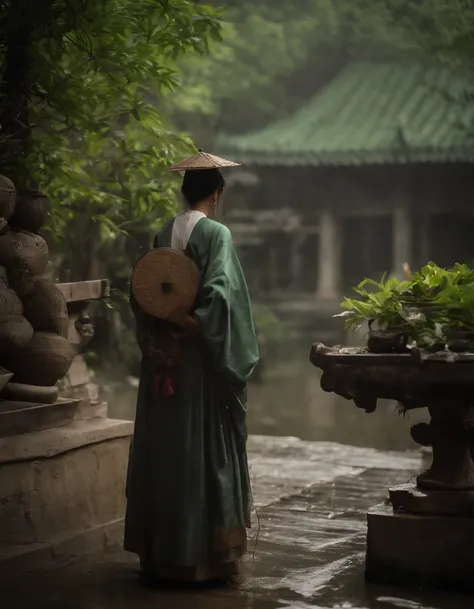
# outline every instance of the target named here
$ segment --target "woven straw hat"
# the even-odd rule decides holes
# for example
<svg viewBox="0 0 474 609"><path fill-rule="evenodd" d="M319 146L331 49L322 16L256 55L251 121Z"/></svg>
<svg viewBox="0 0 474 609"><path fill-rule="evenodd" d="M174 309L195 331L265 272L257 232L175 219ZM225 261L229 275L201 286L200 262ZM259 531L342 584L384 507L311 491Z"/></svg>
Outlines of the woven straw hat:
<svg viewBox="0 0 474 609"><path fill-rule="evenodd" d="M142 256L136 264L132 273L131 285L133 295L141 308L150 315L179 324L182 319L187 315L195 300L199 284L199 270L193 261L181 251L169 248L157 248Z"/></svg>
<svg viewBox="0 0 474 609"><path fill-rule="evenodd" d="M216 168L223 168L240 166L240 164L224 159L218 157L205 152L203 150L199 150L198 154L197 154L174 165L167 169L167 171L174 172L179 172L193 170L202 170Z"/></svg>

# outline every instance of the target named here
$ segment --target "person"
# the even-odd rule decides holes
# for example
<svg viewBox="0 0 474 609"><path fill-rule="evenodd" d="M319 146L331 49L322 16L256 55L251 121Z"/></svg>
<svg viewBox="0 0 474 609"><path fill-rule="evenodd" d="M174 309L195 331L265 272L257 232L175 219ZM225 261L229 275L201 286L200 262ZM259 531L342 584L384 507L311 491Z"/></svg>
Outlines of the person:
<svg viewBox="0 0 474 609"><path fill-rule="evenodd" d="M188 208L163 227L155 238L154 247L169 247L183 251L196 263L200 273L200 284L194 308L178 329L159 321L153 324L131 298L137 321L137 333L142 352L142 360L136 419L128 473L124 548L139 555L142 573L150 579L177 582L210 582L227 580L238 573L239 559L245 554L251 513L251 493L246 448L246 386L259 358L257 340L247 286L228 228L212 219L224 190L225 182L221 171L214 169L185 171L182 192ZM156 340L172 335L178 343L179 351L176 381L171 390L157 391L153 381L156 370Z"/></svg>

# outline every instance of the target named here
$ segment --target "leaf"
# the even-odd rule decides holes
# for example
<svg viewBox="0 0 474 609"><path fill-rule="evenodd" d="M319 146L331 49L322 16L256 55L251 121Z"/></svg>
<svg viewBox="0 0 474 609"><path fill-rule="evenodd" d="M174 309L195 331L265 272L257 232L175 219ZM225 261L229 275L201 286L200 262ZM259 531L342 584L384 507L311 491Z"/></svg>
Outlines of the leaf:
<svg viewBox="0 0 474 609"><path fill-rule="evenodd" d="M345 318L354 316L354 311L352 311L346 310L341 313L333 315L333 317L341 317Z"/></svg>

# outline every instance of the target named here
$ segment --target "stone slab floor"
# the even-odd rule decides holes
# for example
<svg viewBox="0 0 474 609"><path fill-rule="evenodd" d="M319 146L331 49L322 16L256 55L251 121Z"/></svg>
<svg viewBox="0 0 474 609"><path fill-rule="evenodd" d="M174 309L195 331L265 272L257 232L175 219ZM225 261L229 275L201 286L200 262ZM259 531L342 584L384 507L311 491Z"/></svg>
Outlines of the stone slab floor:
<svg viewBox="0 0 474 609"><path fill-rule="evenodd" d="M136 559L119 549L50 571L32 574L1 586L0 607L7 609L275 609L467 609L474 607L474 598L417 590L392 589L364 584L365 514L367 508L385 499L387 485L407 482L420 470L420 453L391 453L326 443L312 443L290 438L251 437L249 447L256 511L249 553L240 582L233 588L204 590L159 590L146 588L139 583Z"/></svg>

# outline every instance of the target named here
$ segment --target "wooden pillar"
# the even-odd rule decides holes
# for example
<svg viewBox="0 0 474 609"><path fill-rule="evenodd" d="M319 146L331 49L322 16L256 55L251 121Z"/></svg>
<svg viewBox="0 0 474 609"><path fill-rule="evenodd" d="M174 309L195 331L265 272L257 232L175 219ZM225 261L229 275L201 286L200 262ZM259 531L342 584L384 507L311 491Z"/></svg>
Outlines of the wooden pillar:
<svg viewBox="0 0 474 609"><path fill-rule="evenodd" d="M413 263L412 240L412 219L409 210L403 206L399 206L394 209L393 214L393 235L392 239L393 257L393 265L392 274L398 277L403 277L403 266L405 262L411 266Z"/></svg>
<svg viewBox="0 0 474 609"><path fill-rule="evenodd" d="M331 210L326 209L321 212L320 219L319 246L319 258L318 263L319 269L317 297L325 299L336 299L340 297L341 254L341 237L337 218Z"/></svg>

